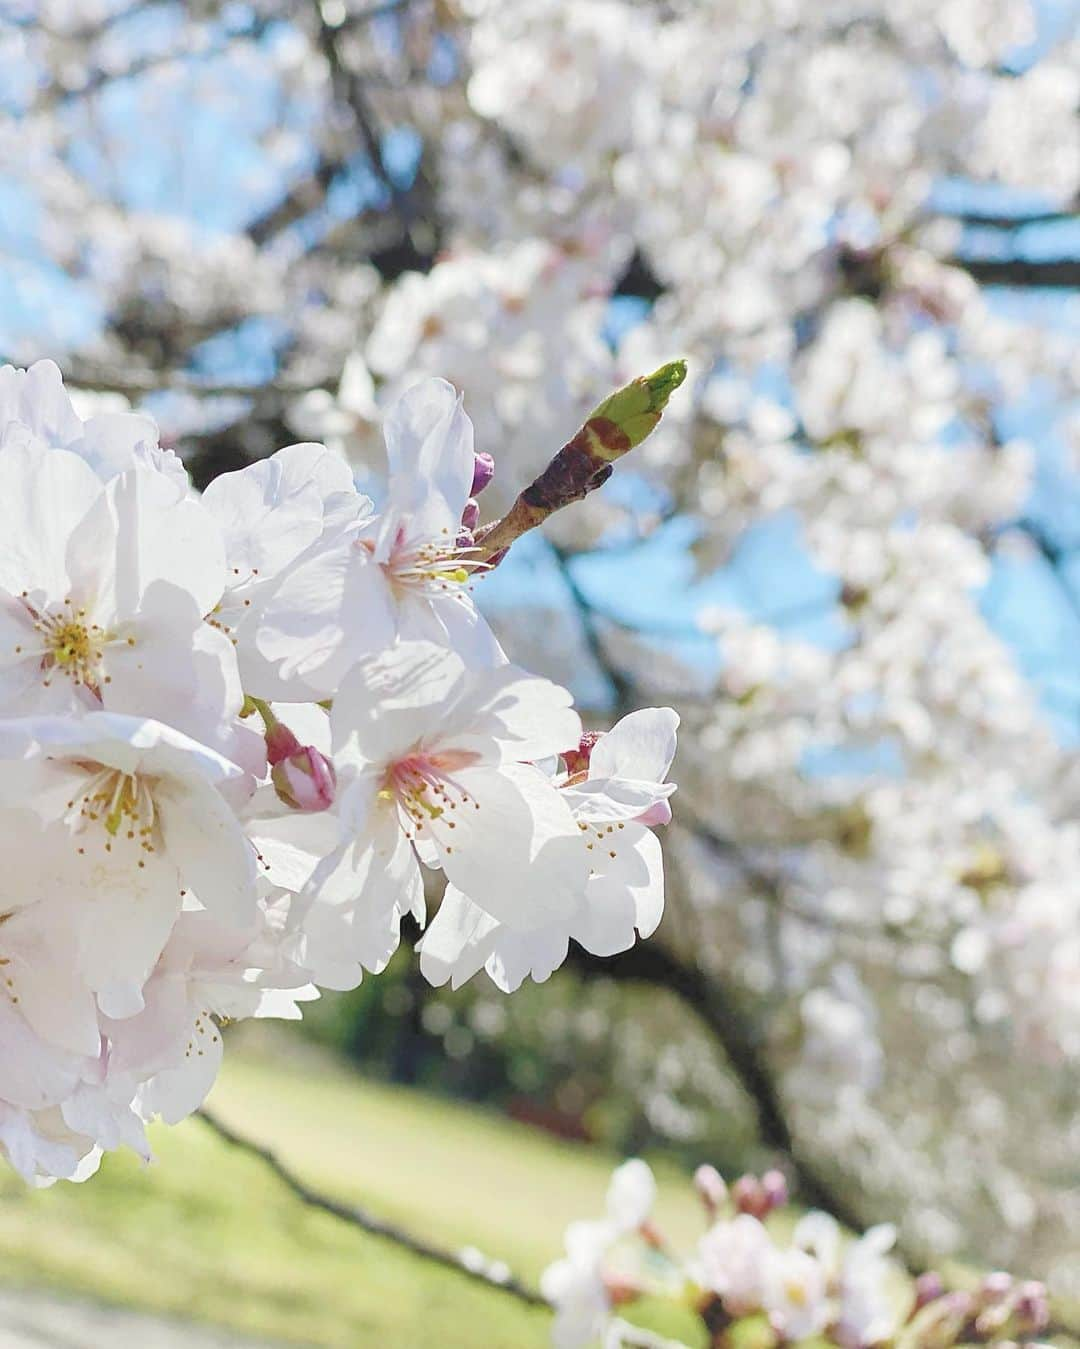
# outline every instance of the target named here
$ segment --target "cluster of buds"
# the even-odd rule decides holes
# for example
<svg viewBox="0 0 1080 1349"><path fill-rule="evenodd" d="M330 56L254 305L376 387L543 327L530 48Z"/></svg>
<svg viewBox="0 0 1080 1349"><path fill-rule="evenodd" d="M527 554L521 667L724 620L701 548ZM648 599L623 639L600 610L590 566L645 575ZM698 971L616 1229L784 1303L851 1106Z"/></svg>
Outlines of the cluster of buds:
<svg viewBox="0 0 1080 1349"><path fill-rule="evenodd" d="M714 1219L721 1208L730 1201L736 1213L749 1215L761 1221L776 1210L786 1206L790 1199L787 1179L780 1170L772 1169L759 1176L745 1174L734 1181L729 1188L715 1167L705 1164L698 1167L694 1175L694 1186L702 1200L709 1218Z"/></svg>
<svg viewBox="0 0 1080 1349"><path fill-rule="evenodd" d="M916 1282L916 1298L913 1313L900 1339L903 1349L949 1349L958 1344L1030 1345L1033 1338L1046 1332L1050 1322L1050 1310L1046 1287L1039 1282L1018 1280L1004 1271L988 1274L973 1291L947 1291L940 1276L932 1272L920 1276Z"/></svg>
<svg viewBox="0 0 1080 1349"><path fill-rule="evenodd" d="M769 1170L759 1177L747 1174L735 1181L731 1188L731 1198L737 1212L748 1214L762 1221L774 1211L787 1205L790 1199L786 1177L779 1170Z"/></svg>

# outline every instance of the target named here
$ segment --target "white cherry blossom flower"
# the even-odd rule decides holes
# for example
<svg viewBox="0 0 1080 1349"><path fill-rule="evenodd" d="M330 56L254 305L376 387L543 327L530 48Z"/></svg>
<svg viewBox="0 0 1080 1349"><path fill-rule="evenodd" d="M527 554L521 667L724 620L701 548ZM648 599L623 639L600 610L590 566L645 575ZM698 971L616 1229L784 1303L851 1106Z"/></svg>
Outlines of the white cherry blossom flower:
<svg viewBox="0 0 1080 1349"><path fill-rule="evenodd" d="M330 714L341 842L316 870L307 887L321 911L343 905L362 951L364 932L396 930L395 915L412 910L423 915L423 893L418 856L443 869L451 882L476 894L494 915L517 914L523 926L541 927L548 916L570 911L585 880L587 855L577 826L562 796L530 760L547 756L580 736L580 723L564 690L510 666L470 672L454 653L426 642L404 642L385 655L356 665L341 685Z"/></svg>
<svg viewBox="0 0 1080 1349"><path fill-rule="evenodd" d="M592 1342L602 1330L612 1305L606 1263L612 1250L622 1239L648 1222L656 1197L656 1180L647 1164L639 1159L630 1159L614 1171L606 1198L606 1214L602 1219L572 1222L565 1233L566 1255L548 1267L541 1277L541 1291L556 1310L551 1337L558 1349L578 1349Z"/></svg>
<svg viewBox="0 0 1080 1349"><path fill-rule="evenodd" d="M542 983L566 958L571 938L595 955L612 955L653 934L663 913L663 863L660 845L646 824L664 823L671 817L667 801L675 786L664 781L675 751L678 716L669 709L645 709L628 715L590 746L588 756L577 750L565 756L572 769L580 759L588 765L568 776L560 789L584 838L589 868L588 879L572 911L538 927L530 916L510 912L500 919L454 885L448 886L438 912L420 944L421 967L427 979L438 986L449 979L456 988L484 967L498 987L512 993L527 976Z"/></svg>
<svg viewBox="0 0 1080 1349"><path fill-rule="evenodd" d="M729 1314L737 1318L755 1312L765 1307L770 1268L776 1252L768 1232L760 1221L748 1214L738 1214L734 1218L721 1220L714 1224L699 1242L696 1259L691 1266L695 1278L705 1288L721 1297Z"/></svg>
<svg viewBox="0 0 1080 1349"><path fill-rule="evenodd" d="M196 499L179 495L174 484L159 474L133 468L104 485L79 457L63 449L38 451L22 445L0 452L0 493L7 544L0 554L0 710L6 715L105 709L175 719L182 708L188 720L207 721L209 733L240 706L229 706L236 662L227 643L202 623L217 602L224 584L224 554L217 524Z"/></svg>
<svg viewBox="0 0 1080 1349"><path fill-rule="evenodd" d="M319 444L298 444L281 449L269 458L213 480L202 495L203 504L219 523L224 541L226 568L224 592L209 615L209 623L226 634L235 646L245 692L264 698L306 696L303 684L284 682L260 653L256 641L265 601L286 572L292 573L311 549L317 556L328 535L353 537L351 527L371 514L371 500L356 491L351 470L341 456Z"/></svg>
<svg viewBox="0 0 1080 1349"><path fill-rule="evenodd" d="M216 752L159 723L97 711L77 721L46 717L0 722L0 759L6 764L0 791L8 800L31 808L41 819L41 829L28 832L18 853L20 866L7 869L2 885L17 896L33 894L79 932L77 970L104 1012L123 1017L141 1007L141 989L166 942L189 890L207 909L241 925L250 920L255 904L255 856L219 787L240 776L241 770Z"/></svg>
<svg viewBox="0 0 1080 1349"><path fill-rule="evenodd" d="M469 550L458 545L462 515L469 496L475 464L472 428L459 396L447 382L433 378L410 389L388 413L384 426L390 471L388 503L379 517L330 532L292 566L263 604L255 643L265 659L278 665L281 679L298 676L319 690L331 692L349 665L401 639L429 639L449 645L472 663L494 664L504 657L468 593L474 569Z"/></svg>
<svg viewBox="0 0 1080 1349"><path fill-rule="evenodd" d="M103 411L84 419L78 415L63 384L61 373L55 362L42 359L25 371L8 365L0 369L0 450L21 446L40 452L62 448L81 457L103 481L138 465L164 475L182 493L188 490L187 473L176 455L158 446L158 428L150 417L129 412Z"/></svg>

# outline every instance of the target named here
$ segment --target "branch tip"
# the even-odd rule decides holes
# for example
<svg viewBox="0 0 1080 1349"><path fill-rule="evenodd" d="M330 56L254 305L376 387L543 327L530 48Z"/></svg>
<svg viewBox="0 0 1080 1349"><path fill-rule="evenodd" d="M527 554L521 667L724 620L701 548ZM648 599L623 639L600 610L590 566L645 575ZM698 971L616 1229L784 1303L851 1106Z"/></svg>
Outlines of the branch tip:
<svg viewBox="0 0 1080 1349"><path fill-rule="evenodd" d="M673 392L685 381L687 370L686 360L668 362L650 375L640 376L610 395L595 409L573 438L556 454L542 474L520 493L507 515L477 534L475 561L495 566L515 540L543 523L550 515L572 503L581 500L610 477L615 462L643 442L658 424Z"/></svg>

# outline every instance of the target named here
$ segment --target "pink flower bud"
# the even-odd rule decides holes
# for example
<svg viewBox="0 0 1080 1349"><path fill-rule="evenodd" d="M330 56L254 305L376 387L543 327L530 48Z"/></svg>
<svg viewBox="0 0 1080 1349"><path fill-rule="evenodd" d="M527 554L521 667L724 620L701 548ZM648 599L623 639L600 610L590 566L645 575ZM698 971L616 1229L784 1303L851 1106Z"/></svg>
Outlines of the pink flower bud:
<svg viewBox="0 0 1080 1349"><path fill-rule="evenodd" d="M745 1175L735 1181L731 1189L731 1196L738 1212L762 1219L769 1213L769 1201L762 1183L755 1176Z"/></svg>
<svg viewBox="0 0 1080 1349"><path fill-rule="evenodd" d="M495 463L493 458L490 454L481 451L475 453L473 478L470 493L470 497L476 497L489 485L495 475Z"/></svg>
<svg viewBox="0 0 1080 1349"><path fill-rule="evenodd" d="M289 728L275 719L265 732L268 762L271 766L271 778L279 799L294 809L309 812L325 810L332 804L335 796L336 780L333 766L321 752L310 746L303 746Z"/></svg>
<svg viewBox="0 0 1080 1349"><path fill-rule="evenodd" d="M929 1271L919 1275L915 1282L915 1305L916 1311L943 1296L945 1291L945 1285L940 1275L934 1271Z"/></svg>
<svg viewBox="0 0 1080 1349"><path fill-rule="evenodd" d="M776 1209L786 1206L789 1201L789 1194L787 1180L783 1173L778 1170L774 1169L765 1173L761 1178L761 1185L768 1203L770 1212Z"/></svg>
<svg viewBox="0 0 1080 1349"><path fill-rule="evenodd" d="M701 1197L710 1216L727 1200L727 1186L717 1169L711 1165L703 1164L696 1169L693 1179L694 1185Z"/></svg>
<svg viewBox="0 0 1080 1349"><path fill-rule="evenodd" d="M474 498L470 498L466 503L463 509L461 523L462 529L471 535L479 525L480 513L479 504Z"/></svg>
<svg viewBox="0 0 1080 1349"><path fill-rule="evenodd" d="M336 776L332 763L318 750L310 746L298 747L298 751L272 764L271 779L279 799L294 809L306 812L317 812L327 809L333 804L336 788Z"/></svg>
<svg viewBox="0 0 1080 1349"><path fill-rule="evenodd" d="M979 1287L978 1293L980 1301L986 1303L997 1303L1009 1296L1013 1289L1013 1279L1009 1273L1002 1271L996 1271L989 1274L984 1277Z"/></svg>
<svg viewBox="0 0 1080 1349"><path fill-rule="evenodd" d="M1035 1281L1029 1281L1022 1284L1018 1290L1015 1305L1015 1313L1021 1334L1025 1336L1042 1333L1050 1323L1050 1308L1046 1289L1043 1284Z"/></svg>

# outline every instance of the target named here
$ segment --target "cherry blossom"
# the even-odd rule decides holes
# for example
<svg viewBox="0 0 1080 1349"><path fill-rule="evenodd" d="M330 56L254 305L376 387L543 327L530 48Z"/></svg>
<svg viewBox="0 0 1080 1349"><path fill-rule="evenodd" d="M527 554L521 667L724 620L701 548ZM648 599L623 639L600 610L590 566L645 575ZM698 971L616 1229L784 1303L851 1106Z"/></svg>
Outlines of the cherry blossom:
<svg viewBox="0 0 1080 1349"><path fill-rule="evenodd" d="M587 735L578 747L562 756L570 770L555 780L584 840L589 875L572 910L539 926L532 914L505 912L500 916L453 884L447 887L438 913L420 944L422 970L430 981L439 985L450 978L456 988L484 966L497 986L511 993L528 976L541 983L566 959L570 938L597 956L614 954L651 935L662 917L663 865L659 844L647 826L669 822L668 798L675 785L664 782L675 751L676 715L669 710L648 709L627 715L603 736Z"/></svg>
<svg viewBox="0 0 1080 1349"><path fill-rule="evenodd" d="M52 364L29 371L0 370L0 481L8 514L0 564L0 839L10 860L0 884L0 1148L28 1182L88 1178L104 1152L125 1146L148 1158L147 1121L179 1122L201 1105L222 1063L224 1026L243 1017L297 1018L320 985L347 989L387 963L404 913L425 919L423 869L437 872L542 947L544 926L567 920L589 884L589 848L568 785L540 766L583 737L569 692L510 664L477 612L467 586L483 570L470 541L478 520L475 496L493 479L492 457L477 452L459 393L439 379L419 383L387 417L390 497L378 516L339 453L316 444L292 445L195 493L146 418L111 412L79 418ZM651 932L662 910L662 874L654 839L635 818L666 808L674 713L667 728L589 791L622 794L612 809L638 867L610 868L602 898L619 927Z"/></svg>

